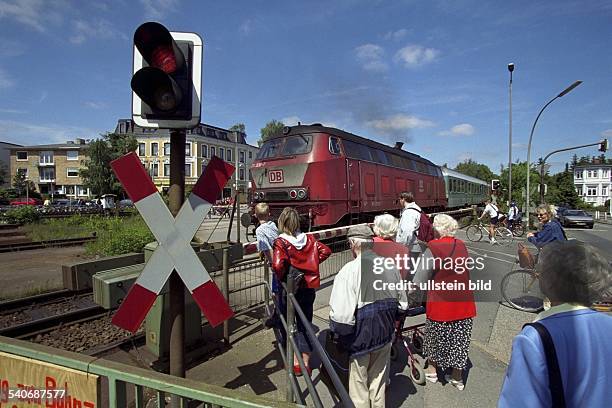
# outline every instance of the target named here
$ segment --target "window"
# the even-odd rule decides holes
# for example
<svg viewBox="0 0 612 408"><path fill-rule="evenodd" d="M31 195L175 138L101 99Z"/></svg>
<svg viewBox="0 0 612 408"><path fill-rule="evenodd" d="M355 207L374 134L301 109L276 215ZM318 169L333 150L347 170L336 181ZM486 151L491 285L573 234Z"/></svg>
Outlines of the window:
<svg viewBox="0 0 612 408"><path fill-rule="evenodd" d="M53 164L53 152L51 151L41 151L39 155L39 163L42 164Z"/></svg>
<svg viewBox="0 0 612 408"><path fill-rule="evenodd" d="M65 186L65 194L68 195L74 195L75 191L75 186L74 186L68 185L70 186Z"/></svg>
<svg viewBox="0 0 612 408"><path fill-rule="evenodd" d="M576 191L579 196L582 196L583 195L583 191L582 186L578 186L577 188L576 186Z"/></svg>
<svg viewBox="0 0 612 408"><path fill-rule="evenodd" d="M77 168L67 168L67 177L78 177L79 173L79 169Z"/></svg>
<svg viewBox="0 0 612 408"><path fill-rule="evenodd" d="M187 157L191 156L191 143L186 143L185 146L185 154Z"/></svg>
<svg viewBox="0 0 612 408"><path fill-rule="evenodd" d="M256 158L259 159L264 159L276 157L279 154L282 142L282 139L276 139L270 140L265 142L260 149Z"/></svg>
<svg viewBox="0 0 612 408"><path fill-rule="evenodd" d="M239 162L241 163L245 163L245 153L244 151L240 151L239 154Z"/></svg>
<svg viewBox="0 0 612 408"><path fill-rule="evenodd" d="M158 156L159 154L158 147L158 143L156 142L152 142L151 145L151 156Z"/></svg>
<svg viewBox="0 0 612 408"><path fill-rule="evenodd" d="M587 186L587 196L597 196L597 187L595 186Z"/></svg>
<svg viewBox="0 0 612 408"><path fill-rule="evenodd" d="M169 177L170 175L170 165L169 163L165 163L164 166L164 175L165 177Z"/></svg>
<svg viewBox="0 0 612 408"><path fill-rule="evenodd" d="M28 152L26 151L16 151L17 161L27 161L28 159Z"/></svg>
<svg viewBox="0 0 612 408"><path fill-rule="evenodd" d="M575 179L582 179L582 171L580 170L581 171L576 171L575 174Z"/></svg>
<svg viewBox="0 0 612 408"><path fill-rule="evenodd" d="M170 143L164 143L163 147L164 151L164 156L169 156L170 154Z"/></svg>
<svg viewBox="0 0 612 408"><path fill-rule="evenodd" d="M207 128L206 131L206 136L213 137L215 137L215 130L213 129Z"/></svg>
<svg viewBox="0 0 612 408"><path fill-rule="evenodd" d="M68 150L66 153L66 160L69 161L78 161L78 150Z"/></svg>
<svg viewBox="0 0 612 408"><path fill-rule="evenodd" d="M201 157L206 158L208 155L208 149L207 145L203 144L201 146Z"/></svg>
<svg viewBox="0 0 612 408"><path fill-rule="evenodd" d="M339 139L335 137L330 136L329 141L329 152L334 155L339 155L340 153L340 146Z"/></svg>
<svg viewBox="0 0 612 408"><path fill-rule="evenodd" d="M608 178L609 176L609 171L607 170L602 170L602 178Z"/></svg>
<svg viewBox="0 0 612 408"><path fill-rule="evenodd" d="M210 156L211 158L216 155L216 148L214 146L210 146Z"/></svg>
<svg viewBox="0 0 612 408"><path fill-rule="evenodd" d="M606 186L602 186L602 196L606 197L607 195L608 197L608 187Z"/></svg>
<svg viewBox="0 0 612 408"><path fill-rule="evenodd" d="M54 168L43 168L41 169L40 170L40 181L43 182L53 181L55 177L54 176L55 171Z"/></svg>
<svg viewBox="0 0 612 408"><path fill-rule="evenodd" d="M249 151L248 154L248 158L251 159L252 159L252 151Z"/></svg>
<svg viewBox="0 0 612 408"><path fill-rule="evenodd" d="M138 155L141 156L145 156L146 154L145 143L139 143L138 148Z"/></svg>
<svg viewBox="0 0 612 408"><path fill-rule="evenodd" d="M283 147L281 151L281 156L288 156L309 153L312 148L312 135L297 135L295 136L290 136L286 138ZM240 152L240 162L244 163L244 152Z"/></svg>
<svg viewBox="0 0 612 408"><path fill-rule="evenodd" d="M222 149L220 146L219 151L219 158L223 160L224 160L224 155L225 151L223 147Z"/></svg>
<svg viewBox="0 0 612 408"><path fill-rule="evenodd" d="M191 163L185 163L185 177L191 177Z"/></svg>
<svg viewBox="0 0 612 408"><path fill-rule="evenodd" d="M87 188L86 188L82 186L76 186L76 192L78 196L87 196Z"/></svg>
<svg viewBox="0 0 612 408"><path fill-rule="evenodd" d="M228 140L227 136L227 132L223 132L219 131L218 136L219 136L218 138L222 140Z"/></svg>
<svg viewBox="0 0 612 408"><path fill-rule="evenodd" d="M228 148L226 151L226 161L231 162L232 162L232 150Z"/></svg>
<svg viewBox="0 0 612 408"><path fill-rule="evenodd" d="M207 165L204 163L202 163L201 168L202 173L204 173L206 169Z"/></svg>
<svg viewBox="0 0 612 408"><path fill-rule="evenodd" d="M158 177L159 175L159 164L157 163L152 163L150 169L150 175L153 177Z"/></svg>
<svg viewBox="0 0 612 408"><path fill-rule="evenodd" d="M343 144L345 153L348 157L355 159L367 160L368 161L373 161L371 155L369 146L362 145L348 140L343 140ZM397 166L401 168L401 161L398 155L397 160L398 158Z"/></svg>
<svg viewBox="0 0 612 408"><path fill-rule="evenodd" d="M240 168L239 171L239 176L240 180L245 180L245 170L244 168Z"/></svg>

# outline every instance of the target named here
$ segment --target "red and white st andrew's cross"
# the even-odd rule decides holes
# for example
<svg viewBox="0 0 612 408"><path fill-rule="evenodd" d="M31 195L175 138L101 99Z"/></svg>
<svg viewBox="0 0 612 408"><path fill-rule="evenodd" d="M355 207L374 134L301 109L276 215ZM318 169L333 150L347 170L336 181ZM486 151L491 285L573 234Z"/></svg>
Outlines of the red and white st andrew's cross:
<svg viewBox="0 0 612 408"><path fill-rule="evenodd" d="M157 189L148 175L137 155L133 152L111 162L111 167L158 242L158 246L112 319L112 323L131 332L136 332L173 270L178 273L209 322L213 327L232 317L233 313L226 300L196 254L190 243L206 215L234 171L233 166L214 156L195 185L189 197L180 210L177 216L173 218Z"/></svg>

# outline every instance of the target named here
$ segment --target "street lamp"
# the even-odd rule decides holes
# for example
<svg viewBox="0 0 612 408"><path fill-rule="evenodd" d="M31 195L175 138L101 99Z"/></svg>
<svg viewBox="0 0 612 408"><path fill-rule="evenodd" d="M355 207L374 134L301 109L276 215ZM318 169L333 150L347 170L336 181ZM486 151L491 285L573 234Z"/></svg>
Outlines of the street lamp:
<svg viewBox="0 0 612 408"><path fill-rule="evenodd" d="M554 101L559 98L564 96L582 83L582 81L578 80L573 83L560 93L545 104L538 114L534 122L531 130L529 139L528 143L527 160L527 175L526 198L526 208L527 228L529 228L530 222L530 215L529 211L530 199L530 160L531 146L533 134L538 120L545 109Z"/></svg>
<svg viewBox="0 0 612 408"><path fill-rule="evenodd" d="M509 174L508 185L508 207L512 201L512 74L515 67L514 63L508 63L508 69L510 73L509 90L509 153L508 170Z"/></svg>

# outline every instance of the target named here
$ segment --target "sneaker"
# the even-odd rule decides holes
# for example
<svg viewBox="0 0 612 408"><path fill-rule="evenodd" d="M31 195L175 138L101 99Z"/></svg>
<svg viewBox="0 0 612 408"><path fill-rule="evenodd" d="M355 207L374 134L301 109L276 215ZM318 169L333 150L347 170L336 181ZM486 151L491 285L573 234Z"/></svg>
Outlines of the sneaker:
<svg viewBox="0 0 612 408"><path fill-rule="evenodd" d="M464 390L465 385L464 385L463 381L453 379L449 374L445 375L445 380L456 388L460 391Z"/></svg>
<svg viewBox="0 0 612 408"><path fill-rule="evenodd" d="M428 373L426 370L425 375L426 380L432 383L436 383L438 380L438 376L437 372L435 373Z"/></svg>
<svg viewBox="0 0 612 408"><path fill-rule="evenodd" d="M498 243L493 237L490 242L493 246L494 245L498 244Z"/></svg>

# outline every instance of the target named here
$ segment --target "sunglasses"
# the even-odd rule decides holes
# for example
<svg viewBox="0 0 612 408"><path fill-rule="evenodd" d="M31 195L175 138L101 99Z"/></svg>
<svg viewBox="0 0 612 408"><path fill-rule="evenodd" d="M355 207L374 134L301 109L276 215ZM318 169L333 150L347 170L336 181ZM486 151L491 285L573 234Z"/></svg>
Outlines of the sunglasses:
<svg viewBox="0 0 612 408"><path fill-rule="evenodd" d="M541 213L537 214L538 219L539 217L543 217L547 215L546 213Z"/></svg>

